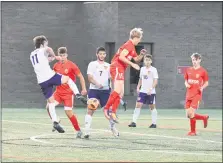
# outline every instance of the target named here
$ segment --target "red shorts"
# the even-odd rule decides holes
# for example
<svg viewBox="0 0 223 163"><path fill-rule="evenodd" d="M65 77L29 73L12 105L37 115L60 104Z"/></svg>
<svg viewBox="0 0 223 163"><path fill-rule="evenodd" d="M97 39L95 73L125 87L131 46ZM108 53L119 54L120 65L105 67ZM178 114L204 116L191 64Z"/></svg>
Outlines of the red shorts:
<svg viewBox="0 0 223 163"><path fill-rule="evenodd" d="M124 80L124 76L125 70L123 67L115 66L111 65L110 68L110 72L112 81L119 80Z"/></svg>
<svg viewBox="0 0 223 163"><path fill-rule="evenodd" d="M194 96L194 97L190 99L186 99L185 104L185 109L189 109L191 107L195 109L198 109L199 107L200 102L201 100L201 96L199 95L198 95Z"/></svg>
<svg viewBox="0 0 223 163"><path fill-rule="evenodd" d="M60 104L62 104L63 103L65 107L69 107L72 108L73 106L74 95L70 94L68 94L62 95L57 92L54 92L54 99Z"/></svg>

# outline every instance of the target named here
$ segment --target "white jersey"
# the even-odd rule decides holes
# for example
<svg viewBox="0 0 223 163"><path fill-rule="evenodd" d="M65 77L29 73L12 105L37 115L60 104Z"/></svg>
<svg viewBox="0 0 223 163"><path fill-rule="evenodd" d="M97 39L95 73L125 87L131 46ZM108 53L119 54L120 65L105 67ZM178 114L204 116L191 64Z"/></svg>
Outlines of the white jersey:
<svg viewBox="0 0 223 163"><path fill-rule="evenodd" d="M110 76L111 78L110 73L110 64L106 62L105 62L102 64L101 64L97 61L93 61L89 63L87 71L87 74L92 75L94 79L95 80L104 87L101 89L100 89L95 85L91 83L90 84L90 89L107 90L110 88Z"/></svg>
<svg viewBox="0 0 223 163"><path fill-rule="evenodd" d="M30 60L33 66L34 70L36 74L38 83L42 83L50 79L51 78L55 75L55 73L51 68L49 64L49 63L46 53L45 55L45 50L44 48L40 48L35 50L31 53L30 58Z"/></svg>
<svg viewBox="0 0 223 163"><path fill-rule="evenodd" d="M153 82L154 79L158 79L158 73L156 68L152 66L151 66L148 68L146 68L145 66L141 68L140 73L140 79L142 80L142 84L141 87L140 92L144 93L148 93L149 89L152 88ZM156 94L155 87L151 92L151 94Z"/></svg>

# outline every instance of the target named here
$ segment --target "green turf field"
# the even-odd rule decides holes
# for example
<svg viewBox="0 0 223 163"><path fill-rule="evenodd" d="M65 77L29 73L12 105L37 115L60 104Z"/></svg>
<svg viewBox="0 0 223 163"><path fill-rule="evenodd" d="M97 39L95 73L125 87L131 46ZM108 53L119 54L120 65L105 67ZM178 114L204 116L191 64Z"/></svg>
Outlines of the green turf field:
<svg viewBox="0 0 223 163"><path fill-rule="evenodd" d="M197 162L222 162L222 110L206 109L200 109L199 113L208 113L210 116L208 127L204 130L202 121L197 121L198 136L192 137L186 136L189 126L188 120L185 117L185 113L183 109L172 109L158 110L158 129L149 129L147 125L150 125L151 119L150 113L147 109L143 109L137 124L137 128L128 128L127 126L131 120L133 110L127 110L125 113L121 108L118 115L120 124L116 125L120 132L120 138L113 137L108 127L108 122L104 117L102 111L98 110L94 115L92 123L92 133L90 140L76 139L76 134L73 129L62 108L57 108L57 112L61 119L61 122L66 132L61 134L52 131L52 124L45 109L3 109L2 114L2 161L29 162L78 162L83 161L104 162L112 161L135 162L164 162L162 161L171 162L186 162L190 161ZM84 127L84 118L86 109L75 109L81 127Z"/></svg>

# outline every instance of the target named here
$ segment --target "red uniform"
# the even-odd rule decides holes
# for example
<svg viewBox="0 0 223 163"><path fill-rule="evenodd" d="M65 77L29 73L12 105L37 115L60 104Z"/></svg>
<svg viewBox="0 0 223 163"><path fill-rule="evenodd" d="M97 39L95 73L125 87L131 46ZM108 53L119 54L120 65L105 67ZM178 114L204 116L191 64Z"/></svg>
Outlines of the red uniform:
<svg viewBox="0 0 223 163"><path fill-rule="evenodd" d="M136 52L135 47L131 40L129 40L124 44L122 45L114 56L111 62L110 68L110 72L112 80L124 80L124 73L126 69L128 66L129 65L125 63L120 60L119 59L120 53L121 55L122 50L126 49L129 52L127 56L125 56L128 60L132 60L130 59L137 57L137 53Z"/></svg>
<svg viewBox="0 0 223 163"><path fill-rule="evenodd" d="M56 91L54 93L54 97L56 101L60 103L64 103L64 106L69 107L73 107L73 92L70 88L68 84L63 84L61 85L56 87ZM80 72L80 69L78 68L76 64L69 60L68 59L65 63L59 62L55 63L53 68L55 72L59 73L60 74L68 76L75 82L76 80L76 74L77 76Z"/></svg>
<svg viewBox="0 0 223 163"><path fill-rule="evenodd" d="M197 69L193 69L195 68L191 67L186 70L184 78L186 78L185 79L191 87L189 88L187 88L186 96L186 100L185 107L187 109L191 107L195 109L197 109L199 106L199 102L201 101L202 97L202 92L200 90L201 86L205 83L204 82L208 81L208 74L206 70L202 67L201 67Z"/></svg>

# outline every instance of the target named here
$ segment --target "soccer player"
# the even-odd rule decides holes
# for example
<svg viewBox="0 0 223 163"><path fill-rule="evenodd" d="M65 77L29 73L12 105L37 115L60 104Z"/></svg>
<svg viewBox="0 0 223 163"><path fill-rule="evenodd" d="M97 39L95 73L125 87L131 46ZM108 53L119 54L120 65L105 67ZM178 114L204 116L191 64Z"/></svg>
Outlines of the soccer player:
<svg viewBox="0 0 223 163"><path fill-rule="evenodd" d="M74 128L77 132L77 138L81 138L82 133L79 126L76 116L72 111L74 98L73 92L67 84L63 84L56 87L56 91L54 93L55 102L55 106L62 103L64 104L64 109L67 116L70 120ZM80 79L80 83L82 88L81 94L86 96L87 92L84 78L77 65L71 61L67 59L68 56L66 47L60 47L58 50L58 56L60 56L62 60L54 64L54 71L60 74L68 76L75 82L76 80L76 76Z"/></svg>
<svg viewBox="0 0 223 163"><path fill-rule="evenodd" d="M97 60L89 63L87 71L88 79L90 86L88 93L88 98L95 98L99 100L101 108L102 107L104 107L109 97L111 88L110 75L110 64L106 62L105 63L106 53L105 48L101 47L99 47L96 52ZM84 138L88 139L90 135L90 132L89 132L92 120L92 117L95 111L88 108L87 111L87 113L85 117L85 134ZM110 124L111 129L114 135L117 135L118 133L115 127L114 128L114 124ZM126 103L122 101L125 108L126 104Z"/></svg>
<svg viewBox="0 0 223 163"><path fill-rule="evenodd" d="M143 32L141 28L135 28L130 31L130 33L129 40L120 47L117 52L114 56L111 62L110 68L110 72L114 87L114 90L109 97L109 98L104 108L104 114L107 119L111 119L116 123L118 123L116 113L117 109L119 105L120 101L124 94L124 75L125 71L129 65L135 69L140 71L140 67L137 64L130 61L133 58L135 62L140 62L142 59L145 53L145 49L142 49L139 56L138 57L135 48L135 46L141 41ZM108 112L111 105L112 107L111 117Z"/></svg>
<svg viewBox="0 0 223 163"><path fill-rule="evenodd" d="M200 65L201 61L201 55L197 53L193 53L191 56L193 67L188 68L185 73L185 85L187 89L186 95L185 106L187 116L190 120L190 127L191 131L189 133L188 131L188 136L195 136L196 134L196 121L198 120L202 120L205 128L207 127L209 115L204 115L198 114L196 113L196 109L198 109L199 105L199 103L202 99L202 95L203 91L208 85L208 74L206 70Z"/></svg>
<svg viewBox="0 0 223 163"><path fill-rule="evenodd" d="M127 126L132 127L136 127L136 123L138 118L140 114L141 106L142 108L143 104L148 104L151 110L152 122L152 123L150 126L150 128L156 128L157 115L157 111L155 105L156 93L155 88L157 84L158 80L158 75L157 70L155 67L151 66L152 62L152 56L148 54L147 53L144 57L144 66L141 68L140 73L140 78L137 86L137 90L138 96L135 109L133 114L133 118L132 123Z"/></svg>
<svg viewBox="0 0 223 163"><path fill-rule="evenodd" d="M59 132L63 130L61 126L59 125L55 111L55 101L53 95L53 86L56 86L67 83L69 86L76 96L79 99L86 103L86 98L81 95L80 94L78 89L76 85L73 81L73 80L66 76L55 73L51 68L49 64L49 62L55 59L57 60L61 60L61 56L55 56L55 54L52 49L52 48L48 47L48 41L46 37L42 35L41 36L37 36L33 39L35 47L35 51L31 52L30 59L36 75L38 83L40 86L44 95L47 100L49 104L49 111L52 118L53 123L53 127Z"/></svg>

